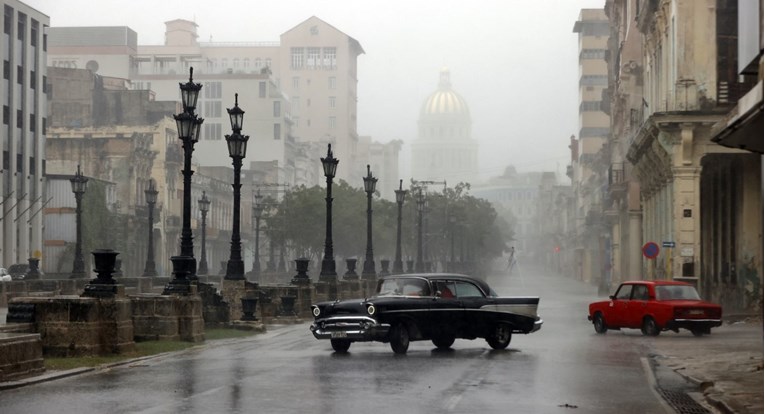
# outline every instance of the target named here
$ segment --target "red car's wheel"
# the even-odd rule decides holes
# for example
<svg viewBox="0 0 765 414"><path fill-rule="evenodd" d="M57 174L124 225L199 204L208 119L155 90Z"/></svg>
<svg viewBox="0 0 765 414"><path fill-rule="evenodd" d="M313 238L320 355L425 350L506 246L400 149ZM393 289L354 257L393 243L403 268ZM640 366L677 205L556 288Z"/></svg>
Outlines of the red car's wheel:
<svg viewBox="0 0 765 414"><path fill-rule="evenodd" d="M604 334L606 333L608 329L601 313L596 313L596 314L593 319L593 324L595 332L599 334Z"/></svg>
<svg viewBox="0 0 765 414"><path fill-rule="evenodd" d="M641 329L642 333L647 336L658 336L660 333L660 329L653 318L649 316L645 316Z"/></svg>

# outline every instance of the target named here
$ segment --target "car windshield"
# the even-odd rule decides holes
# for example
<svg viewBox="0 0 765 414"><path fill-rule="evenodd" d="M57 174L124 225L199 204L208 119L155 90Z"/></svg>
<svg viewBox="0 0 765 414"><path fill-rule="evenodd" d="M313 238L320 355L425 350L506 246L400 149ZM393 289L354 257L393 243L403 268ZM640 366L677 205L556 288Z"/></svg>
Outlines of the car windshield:
<svg viewBox="0 0 765 414"><path fill-rule="evenodd" d="M656 299L660 301L673 300L701 300L696 290L693 286L670 285L656 286Z"/></svg>
<svg viewBox="0 0 765 414"><path fill-rule="evenodd" d="M381 281L378 287L378 296L430 296L430 290L426 280L418 278L394 278Z"/></svg>

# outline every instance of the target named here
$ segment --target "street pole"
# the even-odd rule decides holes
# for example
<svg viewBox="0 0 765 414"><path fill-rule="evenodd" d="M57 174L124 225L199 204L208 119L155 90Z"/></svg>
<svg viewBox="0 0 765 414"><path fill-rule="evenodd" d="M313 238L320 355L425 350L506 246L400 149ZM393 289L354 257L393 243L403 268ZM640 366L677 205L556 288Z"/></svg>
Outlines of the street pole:
<svg viewBox="0 0 765 414"><path fill-rule="evenodd" d="M153 180L150 180L148 189L144 190L148 206L148 246L147 259L143 276L146 277L153 277L157 276L156 267L154 257L153 230L153 212L157 199L158 191L157 191Z"/></svg>
<svg viewBox="0 0 765 414"><path fill-rule="evenodd" d="M393 271L394 274L401 274L404 272L402 258L401 243L402 221L402 209L407 191L402 189L403 180L400 180L400 185L398 190L395 190L396 200L398 207L397 226L396 249L396 254L394 262Z"/></svg>
<svg viewBox="0 0 765 414"><path fill-rule="evenodd" d="M70 179L72 190L75 196L76 206L76 239L75 252L72 272L70 276L71 279L85 278L86 276L84 262L82 252L82 199L87 187L88 178L84 177L80 170L80 166L78 163L77 171L74 177Z"/></svg>
<svg viewBox="0 0 765 414"><path fill-rule="evenodd" d="M238 94L235 94L235 107L227 110L230 116L233 134L225 136L227 142L230 158L231 156L234 169L234 182L232 186L234 194L233 209L233 216L232 237L230 255L224 280L245 280L244 273L244 264L241 255L240 220L241 188L241 174L242 160L246 155L246 149L249 136L241 135L242 124L244 111L238 107Z"/></svg>
<svg viewBox="0 0 765 414"><path fill-rule="evenodd" d="M337 281L337 276L335 262L333 254L332 237L332 180L335 175L339 160L333 157L331 148L331 144L328 144L328 151L326 157L321 158L327 185L326 199L326 228L324 256L322 262L322 268L320 274L319 281L333 283Z"/></svg>
<svg viewBox="0 0 765 414"><path fill-rule="evenodd" d="M362 273L362 277L371 280L376 280L376 273L373 253L372 236L372 197L375 190L377 179L371 173L370 165L367 165L367 176L363 178L364 186L367 197L367 242L365 260Z"/></svg>

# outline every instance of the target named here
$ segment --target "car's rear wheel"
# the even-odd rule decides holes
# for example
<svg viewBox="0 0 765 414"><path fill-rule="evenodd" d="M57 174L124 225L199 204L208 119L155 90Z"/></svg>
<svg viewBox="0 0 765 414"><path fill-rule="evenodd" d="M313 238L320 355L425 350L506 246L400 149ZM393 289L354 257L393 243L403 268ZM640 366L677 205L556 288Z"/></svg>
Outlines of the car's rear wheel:
<svg viewBox="0 0 765 414"><path fill-rule="evenodd" d="M455 340L455 336L446 334L447 335L441 335L432 339L433 344L440 349L447 349L451 347Z"/></svg>
<svg viewBox="0 0 765 414"><path fill-rule="evenodd" d="M658 336L660 333L660 329L653 318L648 316L644 318L641 328L642 333L647 336Z"/></svg>
<svg viewBox="0 0 765 414"><path fill-rule="evenodd" d="M409 345L409 333L406 325L402 323L398 323L392 327L389 335L390 345L395 354L404 354L407 352Z"/></svg>
<svg viewBox="0 0 765 414"><path fill-rule="evenodd" d="M604 320L602 314L598 313L594 316L593 320L593 324L595 332L599 334L605 334L608 330Z"/></svg>
<svg viewBox="0 0 765 414"><path fill-rule="evenodd" d="M691 329L692 334L697 337L701 337L702 336L706 333L708 333L706 329L701 328L697 328L695 329Z"/></svg>
<svg viewBox="0 0 765 414"><path fill-rule="evenodd" d="M331 339L331 344L334 351L339 353L343 353L347 352L352 342L348 339Z"/></svg>
<svg viewBox="0 0 765 414"><path fill-rule="evenodd" d="M501 323L496 325L491 335L486 338L487 342L491 348L499 350L504 349L508 346L511 340L512 334L510 325L503 323Z"/></svg>

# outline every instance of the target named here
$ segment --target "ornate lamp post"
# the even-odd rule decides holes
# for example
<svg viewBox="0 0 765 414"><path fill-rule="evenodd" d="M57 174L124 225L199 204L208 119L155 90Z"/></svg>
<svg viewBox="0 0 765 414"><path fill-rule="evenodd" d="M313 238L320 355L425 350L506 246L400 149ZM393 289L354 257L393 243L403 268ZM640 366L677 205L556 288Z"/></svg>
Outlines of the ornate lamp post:
<svg viewBox="0 0 765 414"><path fill-rule="evenodd" d="M362 274L362 278L374 280L376 275L372 243L372 196L375 190L377 178L373 177L371 173L370 165L367 165L367 176L363 177L364 189L367 195L367 240L365 260Z"/></svg>
<svg viewBox="0 0 765 414"><path fill-rule="evenodd" d="M331 194L332 180L335 175L339 160L333 157L331 148L331 144L328 144L328 151L326 157L321 158L324 174L327 180L326 213L326 232L324 256L322 262L322 267L319 278L320 282L336 282L337 276L333 254L332 235L332 198Z"/></svg>
<svg viewBox="0 0 765 414"><path fill-rule="evenodd" d="M82 251L82 198L87 188L88 178L83 176L80 169L80 165L78 165L76 175L70 179L72 190L75 196L76 204L76 238L75 253L72 272L70 276L71 279L83 278L86 276Z"/></svg>
<svg viewBox="0 0 765 414"><path fill-rule="evenodd" d="M456 217L453 215L449 215L450 233L450 254L449 271L454 272L455 270L455 248L454 241L456 221Z"/></svg>
<svg viewBox="0 0 765 414"><path fill-rule="evenodd" d="M262 216L263 211L263 207L260 203L260 200L262 197L259 192L255 196L255 203L253 206L252 215L253 221L255 228L255 242L254 251L253 268L252 270L253 276L259 276L261 271L260 264L259 249L260 243L259 239L260 231L260 220Z"/></svg>
<svg viewBox="0 0 765 414"><path fill-rule="evenodd" d="M397 225L396 248L396 254L393 267L393 274L400 274L404 273L403 267L401 247L402 214L402 207L408 190L402 190L402 184L403 180L400 180L400 185L398 190L395 190L396 200L398 207Z"/></svg>
<svg viewBox="0 0 765 414"><path fill-rule="evenodd" d="M203 190L203 194L202 198L198 200L198 206L201 213L201 243L200 260L197 273L199 275L208 275L208 265L206 257L206 218L211 201L206 196L206 194Z"/></svg>
<svg viewBox="0 0 765 414"><path fill-rule="evenodd" d="M193 66L190 70L189 82L179 84L184 112L174 116L178 132L179 139L181 139L184 154L183 183L183 206L182 225L180 245L180 255L172 257L174 277L165 289L164 294L177 293L188 294L190 281L196 279L196 262L193 249L193 238L191 228L191 179L194 172L191 168L192 154L194 150L194 144L198 141L202 124L204 120L196 115L195 110L199 92L203 88L201 84L193 82Z"/></svg>
<svg viewBox="0 0 765 414"><path fill-rule="evenodd" d="M423 251L422 229L423 223L423 213L425 209L425 198L422 192L422 189L419 189L418 192L416 203L418 215L417 226L418 226L417 241L417 258L415 270L418 272L424 272Z"/></svg>
<svg viewBox="0 0 765 414"><path fill-rule="evenodd" d="M230 118L233 134L225 136L227 142L229 154L233 161L234 173L234 181L233 185L234 195L233 224L230 257L224 279L229 280L244 280L244 264L241 255L240 222L241 174L242 159L246 156L246 149L249 136L241 135L244 111L238 107L238 94L235 94L235 108L227 109Z"/></svg>
<svg viewBox="0 0 765 414"><path fill-rule="evenodd" d="M147 258L143 275L145 277L153 277L157 276L156 267L154 257L153 230L153 226L154 216L153 218L154 207L157 201L158 191L157 191L153 180L149 180L149 187L144 191L148 207L148 245Z"/></svg>

